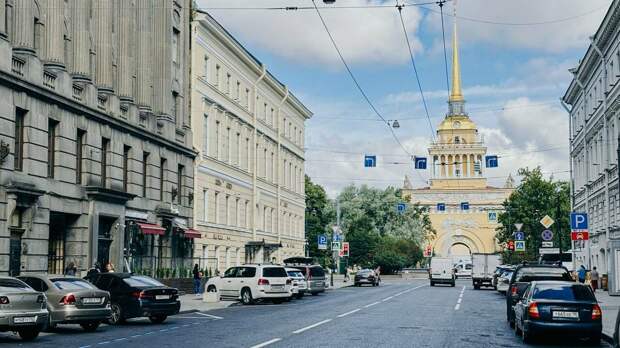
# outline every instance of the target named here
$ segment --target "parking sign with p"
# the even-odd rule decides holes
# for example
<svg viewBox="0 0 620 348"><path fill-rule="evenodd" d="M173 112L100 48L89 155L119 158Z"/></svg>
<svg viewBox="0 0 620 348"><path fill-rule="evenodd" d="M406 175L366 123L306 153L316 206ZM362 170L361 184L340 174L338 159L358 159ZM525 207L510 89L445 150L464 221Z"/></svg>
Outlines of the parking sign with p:
<svg viewBox="0 0 620 348"><path fill-rule="evenodd" d="M587 213L571 213L571 230L574 232L587 232L588 228L588 220Z"/></svg>

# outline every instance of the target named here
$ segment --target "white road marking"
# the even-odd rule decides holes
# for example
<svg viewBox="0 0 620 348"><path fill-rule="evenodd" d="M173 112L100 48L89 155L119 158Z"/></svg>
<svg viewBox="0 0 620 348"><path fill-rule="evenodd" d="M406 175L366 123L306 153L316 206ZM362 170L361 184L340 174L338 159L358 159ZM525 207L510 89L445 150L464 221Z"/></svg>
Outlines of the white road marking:
<svg viewBox="0 0 620 348"><path fill-rule="evenodd" d="M258 344L251 347L252 348L261 348L279 341L282 339L280 338L274 338L274 339Z"/></svg>
<svg viewBox="0 0 620 348"><path fill-rule="evenodd" d="M457 301L457 303L454 308L455 312L456 311L460 309L460 307L466 286L463 286L463 287L460 293L459 297Z"/></svg>
<svg viewBox="0 0 620 348"><path fill-rule="evenodd" d="M204 313L198 312L197 312L194 314L200 315L211 318L216 319L225 319L222 317L217 316Z"/></svg>
<svg viewBox="0 0 620 348"><path fill-rule="evenodd" d="M462 298L459 298L457 301L458 305L459 304L462 302Z"/></svg>
<svg viewBox="0 0 620 348"><path fill-rule="evenodd" d="M127 340L127 338L117 338L119 339L115 339L114 342L117 342Z"/></svg>
<svg viewBox="0 0 620 348"><path fill-rule="evenodd" d="M141 334L137 334L137 335L130 336L130 338L137 338L143 336Z"/></svg>
<svg viewBox="0 0 620 348"><path fill-rule="evenodd" d="M372 306L376 305L380 303L379 301L372 303L364 306L364 308L368 308Z"/></svg>
<svg viewBox="0 0 620 348"><path fill-rule="evenodd" d="M395 296L390 296L386 298L381 301L383 302L387 301L393 298Z"/></svg>
<svg viewBox="0 0 620 348"><path fill-rule="evenodd" d="M98 345L103 345L108 344L111 342L109 341L102 341L104 342L99 342Z"/></svg>
<svg viewBox="0 0 620 348"><path fill-rule="evenodd" d="M460 304L457 304L454 308L455 312L457 310L459 310L460 306Z"/></svg>
<svg viewBox="0 0 620 348"><path fill-rule="evenodd" d="M91 347L91 345L88 345L79 347L80 348L87 348Z"/></svg>
<svg viewBox="0 0 620 348"><path fill-rule="evenodd" d="M339 315L336 317L340 318L344 317L348 315L352 314L361 310L361 308L360 308L353 310Z"/></svg>
<svg viewBox="0 0 620 348"><path fill-rule="evenodd" d="M331 319L327 319L322 321L321 321L303 328L293 331L294 334L302 333L303 332L321 325L329 322L333 320Z"/></svg>

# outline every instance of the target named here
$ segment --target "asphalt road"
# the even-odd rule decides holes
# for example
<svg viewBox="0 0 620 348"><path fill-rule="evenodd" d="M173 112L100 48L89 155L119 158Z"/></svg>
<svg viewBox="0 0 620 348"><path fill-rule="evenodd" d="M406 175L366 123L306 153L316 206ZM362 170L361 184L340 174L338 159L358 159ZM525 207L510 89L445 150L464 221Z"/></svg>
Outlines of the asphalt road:
<svg viewBox="0 0 620 348"><path fill-rule="evenodd" d="M10 333L0 334L0 344L4 347L25 346L29 347L90 348L111 346L116 347L254 347L393 347L525 347L520 338L516 337L505 321L505 302L502 296L492 290L473 290L470 281L459 280L456 287L430 287L427 280L392 281L379 287L345 288L279 305L261 304L250 306L237 306L201 313L184 314L169 318L163 325L153 325L145 320L130 320L126 325L115 327L104 325L96 333L84 333L78 327L64 326L54 332L42 334L35 342L24 343ZM561 340L555 336L536 346L567 347L587 347L580 342ZM610 347L604 342L601 347Z"/></svg>

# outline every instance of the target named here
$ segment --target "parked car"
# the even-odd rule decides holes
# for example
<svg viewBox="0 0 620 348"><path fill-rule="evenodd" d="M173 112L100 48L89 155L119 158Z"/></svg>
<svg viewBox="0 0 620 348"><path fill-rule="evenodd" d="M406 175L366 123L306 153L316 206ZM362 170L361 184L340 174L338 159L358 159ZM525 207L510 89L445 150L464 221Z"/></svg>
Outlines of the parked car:
<svg viewBox="0 0 620 348"><path fill-rule="evenodd" d="M498 277L496 288L498 292L504 294L508 291L509 285L510 280L513 272L513 270L508 269L503 271L500 277Z"/></svg>
<svg viewBox="0 0 620 348"><path fill-rule="evenodd" d="M501 266L497 266L493 275L492 283L493 287L497 290L497 288L498 278L507 270L514 270L514 268L513 266L503 265L499 265Z"/></svg>
<svg viewBox="0 0 620 348"><path fill-rule="evenodd" d="M369 284L373 286L379 286L380 284L380 276L376 275L376 274L373 270L367 269L363 269L359 271L355 274L354 281L354 285L356 286L360 286L364 284Z"/></svg>
<svg viewBox="0 0 620 348"><path fill-rule="evenodd" d="M326 278L324 269L319 265L310 265L308 266L292 266L295 268L299 269L306 278L307 282L308 292L309 293L314 296L319 294L325 292L326 286Z"/></svg>
<svg viewBox="0 0 620 348"><path fill-rule="evenodd" d="M25 341L30 341L36 338L46 325L48 318L48 312L46 308L46 299L44 294L36 291L20 280L13 278L0 276L0 331L15 331Z"/></svg>
<svg viewBox="0 0 620 348"><path fill-rule="evenodd" d="M493 273L498 265L501 263L501 256L498 254L472 253L472 264L473 266L471 275L472 277L472 284L475 290L480 289L481 286L493 286Z"/></svg>
<svg viewBox="0 0 620 348"><path fill-rule="evenodd" d="M437 257L433 257L430 264L429 273L430 285L434 286L439 283L448 284L455 287L455 278L456 280L455 270L453 267L452 259L448 258Z"/></svg>
<svg viewBox="0 0 620 348"><path fill-rule="evenodd" d="M620 310L619 310L616 316L615 326L613 337L613 348L620 348Z"/></svg>
<svg viewBox="0 0 620 348"><path fill-rule="evenodd" d="M111 317L110 301L110 297L108 292L99 289L87 281L79 278L60 275L29 275L17 277L37 291L45 293L47 300L47 308L49 313L47 326L50 330L59 324L78 324L86 331L95 331L102 322L107 320Z"/></svg>
<svg viewBox="0 0 620 348"><path fill-rule="evenodd" d="M208 292L219 292L220 299L227 299L240 300L244 305L252 304L257 300L263 300L268 299L275 303L280 303L290 298L292 295L291 289L292 285L292 281L284 267L270 264L247 264L227 269L222 276L210 278L206 284L205 287Z"/></svg>
<svg viewBox="0 0 620 348"><path fill-rule="evenodd" d="M533 281L526 289L522 298L515 306L515 332L522 335L523 341L527 343L535 339L535 337L555 333L587 338L593 344L598 345L600 341L602 332L602 312L591 289L588 285L565 281Z"/></svg>
<svg viewBox="0 0 620 348"><path fill-rule="evenodd" d="M307 282L304 276L300 270L295 268L286 268L287 274L292 280L292 291L293 296L299 299L303 297L307 290Z"/></svg>
<svg viewBox="0 0 620 348"><path fill-rule="evenodd" d="M152 323L163 323L169 315L173 315L178 313L180 309L180 302L178 298L178 290L167 286L152 278L145 276L122 273L108 272L110 273L93 273L88 279L99 289L110 292L111 312L109 323L114 325L122 323L127 319L139 317L148 317Z"/></svg>
<svg viewBox="0 0 620 348"><path fill-rule="evenodd" d="M456 278L470 278L472 275L473 264L471 263L459 263L454 267L456 271Z"/></svg>
<svg viewBox="0 0 620 348"><path fill-rule="evenodd" d="M571 281L573 280L570 273L566 268L552 265L531 264L525 264L517 267L511 277L506 298L506 316L510 326L513 327L514 323L514 307L521 298L527 288L532 281L552 280L559 281Z"/></svg>

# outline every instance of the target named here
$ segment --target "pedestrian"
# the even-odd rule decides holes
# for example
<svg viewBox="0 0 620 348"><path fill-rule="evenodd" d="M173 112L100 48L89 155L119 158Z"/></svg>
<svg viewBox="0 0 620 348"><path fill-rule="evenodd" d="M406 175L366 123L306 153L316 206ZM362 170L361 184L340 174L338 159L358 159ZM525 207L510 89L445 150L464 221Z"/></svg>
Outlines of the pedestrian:
<svg viewBox="0 0 620 348"><path fill-rule="evenodd" d="M578 273L578 280L580 283L584 283L586 279L587 270L586 269L583 264L582 264L579 269L577 273Z"/></svg>
<svg viewBox="0 0 620 348"><path fill-rule="evenodd" d="M115 272L115 270L114 265L110 262L109 261L106 263L105 270L107 272Z"/></svg>
<svg viewBox="0 0 620 348"><path fill-rule="evenodd" d="M75 262L69 262L69 263L65 268L64 274L70 276L75 276L77 272L77 268L74 263Z"/></svg>
<svg viewBox="0 0 620 348"><path fill-rule="evenodd" d="M193 276L194 294L199 297L200 293L201 278L198 264L195 264L193 270Z"/></svg>
<svg viewBox="0 0 620 348"><path fill-rule="evenodd" d="M591 286L593 291L596 292L597 288L598 290L599 274L597 270L597 267L593 267L593 268L590 275L591 281Z"/></svg>

